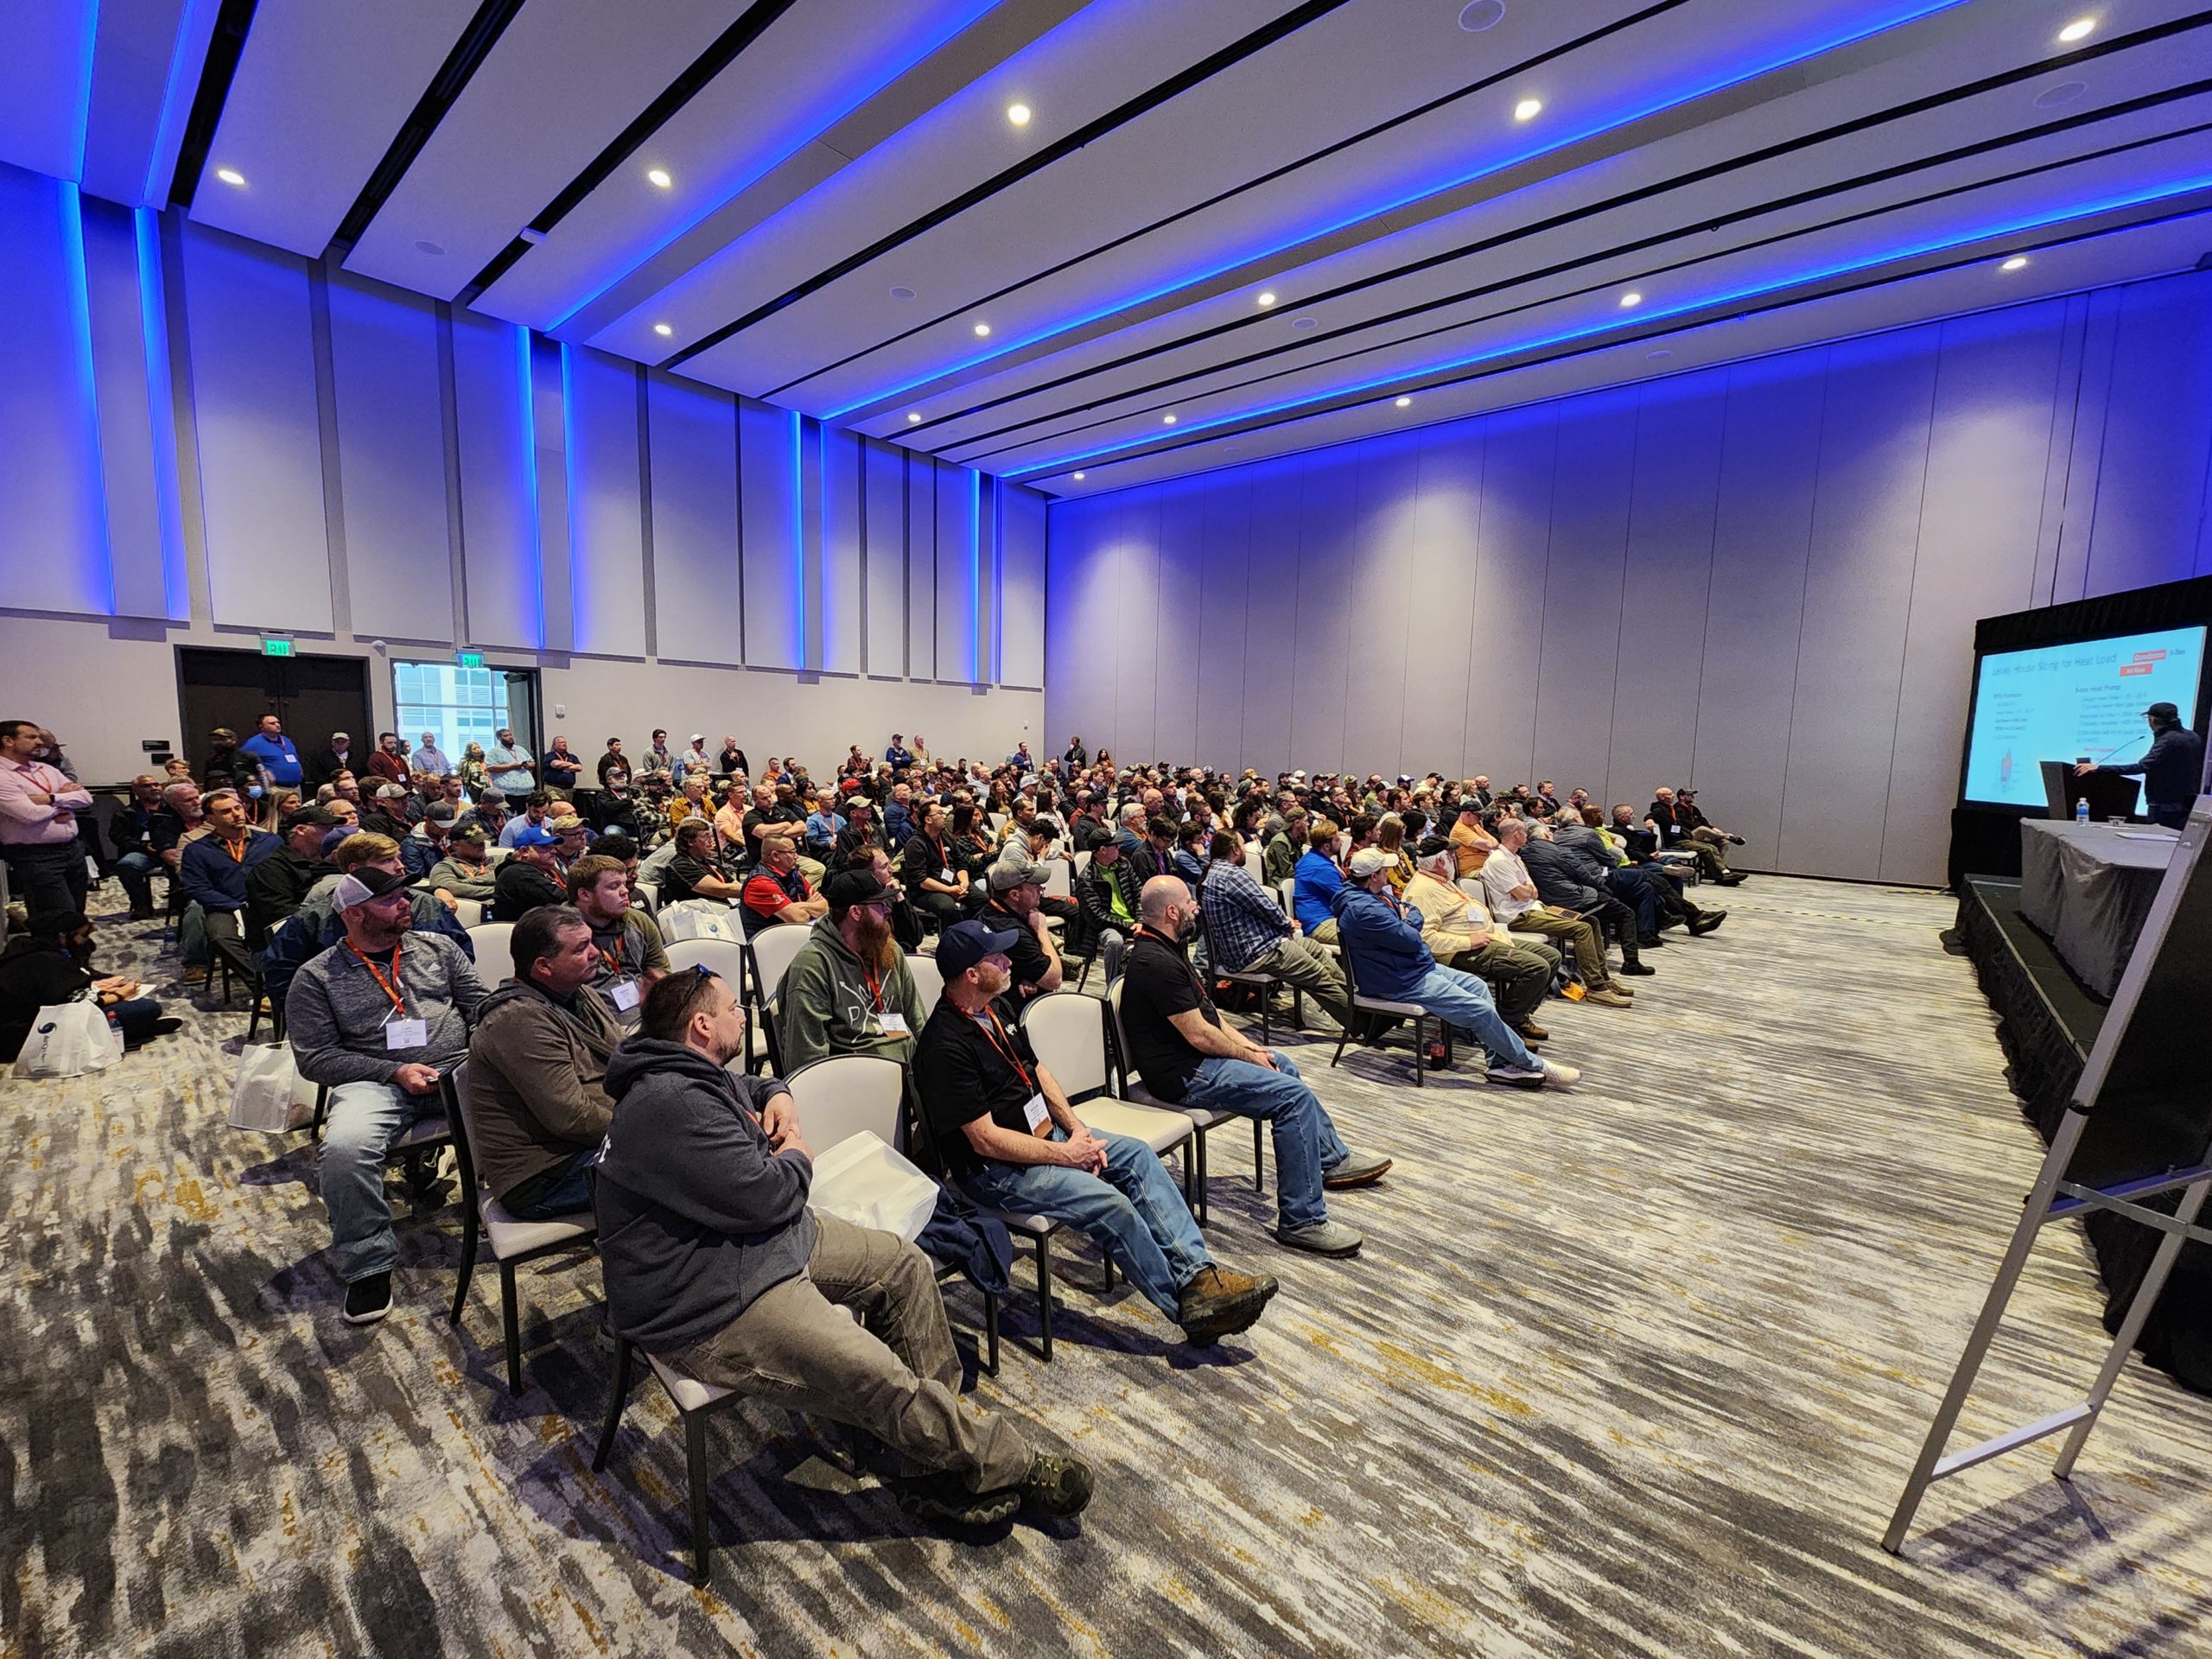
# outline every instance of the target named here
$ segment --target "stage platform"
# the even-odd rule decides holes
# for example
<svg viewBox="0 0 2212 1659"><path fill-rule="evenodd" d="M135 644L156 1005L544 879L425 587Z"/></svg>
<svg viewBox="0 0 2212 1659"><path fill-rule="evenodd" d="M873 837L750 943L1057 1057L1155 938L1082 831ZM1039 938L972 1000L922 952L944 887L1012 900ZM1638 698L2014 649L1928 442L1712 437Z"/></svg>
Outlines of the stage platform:
<svg viewBox="0 0 2212 1659"><path fill-rule="evenodd" d="M2021 1109L2047 1141L2054 1132L2103 1023L2108 1002L2087 988L2060 958L2050 941L2020 912L2021 882L1996 877L1968 876L1960 902L1954 939L1969 959L1998 1020L1997 1034ZM2212 1394L2212 1249L2192 1243L2184 1249L2139 1345L2143 1357L2196 1392ZM2135 1290L2158 1239L2151 1230L2119 1217L2099 1214L2084 1223L2107 1295L2106 1325L2112 1330ZM2172 1211L2172 1198L2148 1201Z"/></svg>

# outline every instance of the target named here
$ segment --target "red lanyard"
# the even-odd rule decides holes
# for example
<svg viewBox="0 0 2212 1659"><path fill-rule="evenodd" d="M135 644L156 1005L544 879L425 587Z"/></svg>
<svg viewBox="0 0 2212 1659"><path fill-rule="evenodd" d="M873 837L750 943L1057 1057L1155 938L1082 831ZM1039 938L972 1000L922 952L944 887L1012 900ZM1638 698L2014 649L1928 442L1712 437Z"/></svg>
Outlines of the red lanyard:
<svg viewBox="0 0 2212 1659"><path fill-rule="evenodd" d="M406 1013L405 1001L399 987L401 945L394 944L391 959L391 978L388 981L378 966L355 947L350 939L346 941L347 949L366 967L379 986L391 1001L397 1012L404 1018Z"/></svg>
<svg viewBox="0 0 2212 1659"><path fill-rule="evenodd" d="M870 994L874 1012L880 1015L885 1011L880 977L874 968L871 967L866 972L865 980Z"/></svg>
<svg viewBox="0 0 2212 1659"><path fill-rule="evenodd" d="M987 1008L986 1013L997 1036L989 1030L984 1032L985 1039L1010 1065L1024 1088L1033 1090L1036 1086L1032 1074L1018 1058L995 1012Z"/></svg>

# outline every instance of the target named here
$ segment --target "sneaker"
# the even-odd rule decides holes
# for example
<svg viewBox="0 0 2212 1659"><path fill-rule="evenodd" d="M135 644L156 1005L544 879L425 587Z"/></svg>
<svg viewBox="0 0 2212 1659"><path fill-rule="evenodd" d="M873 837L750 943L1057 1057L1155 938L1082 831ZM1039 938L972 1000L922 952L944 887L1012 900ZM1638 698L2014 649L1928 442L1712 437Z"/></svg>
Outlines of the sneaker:
<svg viewBox="0 0 2212 1659"><path fill-rule="evenodd" d="M343 1317L348 1324L365 1325L382 1320L390 1313L391 1303L391 1274L385 1271L348 1284Z"/></svg>
<svg viewBox="0 0 2212 1659"><path fill-rule="evenodd" d="M1618 972L1632 976L1650 976L1656 975L1656 969L1640 962L1624 963Z"/></svg>
<svg viewBox="0 0 2212 1659"><path fill-rule="evenodd" d="M1531 1090L1542 1088L1547 1070L1541 1063L1535 1068L1523 1068L1509 1065L1491 1064L1485 1073L1485 1080L1494 1084Z"/></svg>
<svg viewBox="0 0 2212 1659"><path fill-rule="evenodd" d="M1364 1186L1376 1181L1392 1167L1392 1160L1385 1156L1352 1152L1341 1162L1324 1173L1324 1186L1332 1190Z"/></svg>
<svg viewBox="0 0 2212 1659"><path fill-rule="evenodd" d="M1555 1061L1541 1062L1541 1071L1544 1086L1561 1090L1571 1089L1579 1082L1581 1075L1580 1069Z"/></svg>
<svg viewBox="0 0 2212 1659"><path fill-rule="evenodd" d="M1177 1321L1192 1344L1204 1345L1243 1331L1254 1325L1280 1286L1273 1275L1249 1275L1211 1266L1201 1270L1181 1291Z"/></svg>
<svg viewBox="0 0 2212 1659"><path fill-rule="evenodd" d="M1694 937L1701 937L1716 930L1726 918L1726 910L1713 909L1706 911L1688 924L1688 931Z"/></svg>
<svg viewBox="0 0 2212 1659"><path fill-rule="evenodd" d="M1287 1247L1327 1257L1345 1257L1357 1253L1363 1243L1363 1235L1330 1218L1322 1221L1298 1227L1277 1227L1274 1235L1277 1240Z"/></svg>
<svg viewBox="0 0 2212 1659"><path fill-rule="evenodd" d="M980 1493L969 1489L958 1477L941 1472L898 1481L898 1501L902 1510L925 1520L963 1526L987 1526L1009 1520L1023 1505L1025 1485L1014 1485Z"/></svg>
<svg viewBox="0 0 2212 1659"><path fill-rule="evenodd" d="M1050 1517L1067 1517L1080 1513L1090 1499L1094 1488L1093 1474L1088 1465L1072 1457L1039 1453L1028 1474L1017 1487L1023 1510Z"/></svg>
<svg viewBox="0 0 2212 1659"><path fill-rule="evenodd" d="M1731 834L1724 837L1730 844L1739 846L1746 844L1744 837Z"/></svg>
<svg viewBox="0 0 2212 1659"><path fill-rule="evenodd" d="M1527 1042L1536 1043L1548 1039L1550 1034L1548 1029L1537 1026L1531 1020L1524 1020L1512 1024L1512 1029Z"/></svg>
<svg viewBox="0 0 2212 1659"><path fill-rule="evenodd" d="M1627 1008L1633 1007L1632 999L1622 990L1611 988L1589 992L1586 1001L1593 1004L1611 1007Z"/></svg>

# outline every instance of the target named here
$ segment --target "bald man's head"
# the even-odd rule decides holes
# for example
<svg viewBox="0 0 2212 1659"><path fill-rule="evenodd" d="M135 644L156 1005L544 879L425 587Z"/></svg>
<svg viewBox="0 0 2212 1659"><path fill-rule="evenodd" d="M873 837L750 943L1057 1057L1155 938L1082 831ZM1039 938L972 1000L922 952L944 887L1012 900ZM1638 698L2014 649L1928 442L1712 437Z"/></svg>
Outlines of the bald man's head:
<svg viewBox="0 0 2212 1659"><path fill-rule="evenodd" d="M1196 935L1200 925L1199 912L1184 880L1173 874L1161 874L1147 880L1140 892L1140 918L1145 928L1179 941L1186 941Z"/></svg>

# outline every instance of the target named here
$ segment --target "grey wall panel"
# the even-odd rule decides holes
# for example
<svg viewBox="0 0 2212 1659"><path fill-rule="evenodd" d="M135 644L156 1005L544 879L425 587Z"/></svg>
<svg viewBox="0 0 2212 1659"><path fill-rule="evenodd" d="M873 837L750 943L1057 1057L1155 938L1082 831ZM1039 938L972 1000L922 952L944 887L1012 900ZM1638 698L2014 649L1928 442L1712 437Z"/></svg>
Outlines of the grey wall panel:
<svg viewBox="0 0 2212 1659"><path fill-rule="evenodd" d="M905 618L907 648L907 674L917 680L938 678L936 627L938 597L936 588L937 493L939 481L935 461L918 455L912 459L906 474L907 487Z"/></svg>
<svg viewBox="0 0 2212 1659"><path fill-rule="evenodd" d="M1291 688L1290 747L1307 770L1338 771L1344 768L1345 709L1354 642L1349 608L1353 567L1358 556L1358 461L1355 451L1330 451L1311 460L1298 482L1300 505L1296 563L1295 671ZM1361 654L1363 667L1367 657L1363 639Z"/></svg>
<svg viewBox="0 0 2212 1659"><path fill-rule="evenodd" d="M2203 518L2206 473L2212 450L2212 308L2203 299L2212 275L2132 286L2117 291L2119 309L2087 581L2088 594L2114 593L2171 579L2179 554L2192 570Z"/></svg>
<svg viewBox="0 0 2212 1659"><path fill-rule="evenodd" d="M431 302L416 296L376 288L340 274L329 283L331 354L352 627L358 633L450 644L455 637L437 316Z"/></svg>
<svg viewBox="0 0 2212 1659"><path fill-rule="evenodd" d="M2052 414L2044 390L2052 383L2063 346L2056 308L2039 308L2032 319L1999 315L1954 320L1942 325L1928 471L1882 843L1881 875L1890 880L1941 881L1945 870L1950 810L1956 795L1972 672L1972 631L1977 618L2024 607L2020 595L2032 585L2041 501L2036 490L2012 487L2012 480L2040 477L2052 440Z"/></svg>
<svg viewBox="0 0 2212 1659"><path fill-rule="evenodd" d="M936 678L946 682L974 683L988 678L987 670L979 670L978 589L977 570L983 544L978 518L980 508L976 474L937 461L935 568L936 635Z"/></svg>
<svg viewBox="0 0 2212 1659"><path fill-rule="evenodd" d="M1163 487L1160 512L1160 601L1157 611L1154 745L1160 755L1195 755L1197 749L1198 679L1203 640L1201 616L1206 486L1176 481Z"/></svg>
<svg viewBox="0 0 2212 1659"><path fill-rule="evenodd" d="M1872 804L1886 799L1920 522L1937 363L1936 341L1918 332L1839 344L1830 352L1820 466L1789 726L1781 829L1773 861L1788 869L1814 869L1867 880L1879 876L1880 836L1869 834Z"/></svg>
<svg viewBox="0 0 2212 1659"><path fill-rule="evenodd" d="M1751 841L1740 855L1748 868L1772 868L1781 819L1782 792L1820 446L1826 353L1810 353L1770 362L1741 365L1731 372L1693 778L1713 817Z"/></svg>
<svg viewBox="0 0 2212 1659"><path fill-rule="evenodd" d="M821 640L821 666L829 673L855 674L864 668L861 645L864 604L862 543L865 510L861 476L861 439L856 434L825 427L823 435L823 547Z"/></svg>
<svg viewBox="0 0 2212 1659"><path fill-rule="evenodd" d="M149 340L146 318L161 315L162 302L154 226L148 221L144 259L132 214L111 204L80 196L90 353L96 392L106 537L116 614L183 620L189 614L178 499L168 360L157 332ZM16 443L21 427L0 420Z"/></svg>
<svg viewBox="0 0 2212 1659"><path fill-rule="evenodd" d="M863 480L866 515L865 528L866 671L874 677L900 677L906 673L906 474L908 460L904 451L870 442L863 446Z"/></svg>
<svg viewBox="0 0 2212 1659"><path fill-rule="evenodd" d="M568 564L575 651L594 654L642 657L645 651L643 524L636 367L584 347L563 346L567 409L565 476L569 495L567 517L570 543Z"/></svg>
<svg viewBox="0 0 2212 1659"><path fill-rule="evenodd" d="M998 680L1008 686L1036 688L1046 686L1046 639L1047 515L1046 498L1033 490L1001 484L1000 489L1000 602L998 618Z"/></svg>
<svg viewBox="0 0 2212 1659"><path fill-rule="evenodd" d="M799 518L802 494L799 474L798 416L787 411L742 399L738 409L741 547L745 582L745 661L749 666L795 669L804 664L806 626Z"/></svg>
<svg viewBox="0 0 2212 1659"><path fill-rule="evenodd" d="M656 653L662 660L734 664L740 657L736 403L728 394L670 377L652 373L647 376Z"/></svg>
<svg viewBox="0 0 2212 1659"><path fill-rule="evenodd" d="M1484 440L1477 423L1459 423L1425 435L1419 460L1418 500L1407 639L1408 692L1403 713L1402 768L1422 772L1435 766L1456 779L1468 777L1466 688L1470 681L1502 665L1498 654L1484 649L1475 601L1479 543Z"/></svg>
<svg viewBox="0 0 2212 1659"><path fill-rule="evenodd" d="M314 346L306 267L295 257L187 223L182 233L200 496L213 621L244 626L327 632L333 621Z"/></svg>
<svg viewBox="0 0 2212 1659"><path fill-rule="evenodd" d="M1118 601L1109 562L1103 555L1103 526L1117 504L1103 501L1072 504L1052 515L1048 531L1048 588L1045 618L1047 728L1056 734L1071 730L1082 733L1092 752L1112 747L1112 654L1104 644L1118 627Z"/></svg>
<svg viewBox="0 0 2212 1659"><path fill-rule="evenodd" d="M1114 665L1113 747L1133 760L1163 758L1157 743L1159 684L1158 613L1164 598L1160 550L1162 487L1131 491L1122 498L1110 529L1107 558L1120 592L1122 623L1112 639L1100 641L1100 647L1111 652Z"/></svg>
<svg viewBox="0 0 2212 1659"><path fill-rule="evenodd" d="M1404 750L1405 711L1409 698L1426 695L1426 680L1414 676L1408 657L1411 613L1415 607L1421 441L1409 436L1363 448L1358 454L1357 547L1350 576L1348 674L1344 710L1344 756L1347 767L1363 773L1375 770L1391 779L1410 764Z"/></svg>
<svg viewBox="0 0 2212 1659"><path fill-rule="evenodd" d="M1248 479L1236 477L1217 482L1208 480L1201 496L1203 517L1198 552L1199 575L1195 604L1200 643L1194 667L1196 730L1191 753L1199 764L1227 769L1258 764L1245 759L1244 735L1249 616L1248 567L1253 487Z"/></svg>
<svg viewBox="0 0 2212 1659"><path fill-rule="evenodd" d="M1529 779L1534 768L1534 721L1537 695L1535 664L1541 634L1560 411L1548 407L1491 417L1486 425L1475 610L1478 620L1477 651L1500 659L1496 671L1473 676L1467 689L1467 745L1471 769L1501 780Z"/></svg>
<svg viewBox="0 0 2212 1659"><path fill-rule="evenodd" d="M1633 388L1579 400L1560 423L1551 528L1545 574L1541 645L1535 659L1536 772L1568 789L1573 779L1597 790L1608 770L1614 682L1622 630L1627 541L1635 470L1638 395Z"/></svg>
<svg viewBox="0 0 2212 1659"><path fill-rule="evenodd" d="M452 321L466 600L470 644L535 647L543 642L540 596L536 458L526 336L524 330L464 311L455 311Z"/></svg>
<svg viewBox="0 0 2212 1659"><path fill-rule="evenodd" d="M1289 768L1322 770L1322 763L1312 757L1292 758L1291 710L1296 682L1303 670L1294 650L1299 588L1297 566L1301 510L1300 464L1294 461L1271 461L1250 470L1245 657L1243 762L1269 776Z"/></svg>

